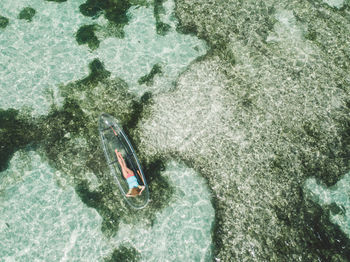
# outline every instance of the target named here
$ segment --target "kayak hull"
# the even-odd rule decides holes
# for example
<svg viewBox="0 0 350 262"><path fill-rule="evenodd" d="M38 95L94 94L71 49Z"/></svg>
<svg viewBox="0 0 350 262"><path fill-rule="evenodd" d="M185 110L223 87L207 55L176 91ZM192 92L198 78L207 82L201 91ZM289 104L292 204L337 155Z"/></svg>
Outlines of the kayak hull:
<svg viewBox="0 0 350 262"><path fill-rule="evenodd" d="M149 200L149 191L147 183L140 164L135 152L129 140L115 118L108 114L102 113L99 118L99 133L106 160L112 174L126 202L134 209L140 209L145 207ZM134 197L125 197L129 189L128 184L122 173L121 168L118 162L115 150L121 153L126 163L127 167L133 171L139 185L145 186L145 188L141 195Z"/></svg>

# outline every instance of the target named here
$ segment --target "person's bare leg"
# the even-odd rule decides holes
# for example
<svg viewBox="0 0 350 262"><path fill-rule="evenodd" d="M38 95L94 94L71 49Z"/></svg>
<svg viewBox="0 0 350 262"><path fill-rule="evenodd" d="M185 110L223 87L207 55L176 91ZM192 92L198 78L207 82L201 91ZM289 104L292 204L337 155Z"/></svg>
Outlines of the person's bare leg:
<svg viewBox="0 0 350 262"><path fill-rule="evenodd" d="M122 167L122 168L126 173L134 175L134 172L130 169L128 168L124 159L121 153L117 151L116 150L117 154L116 152L118 159L118 160L120 164Z"/></svg>
<svg viewBox="0 0 350 262"><path fill-rule="evenodd" d="M119 153L119 156L123 165L124 169L127 169L127 166L125 161L121 153Z"/></svg>
<svg viewBox="0 0 350 262"><path fill-rule="evenodd" d="M121 153L118 152L118 156L117 154L118 158L118 160L123 169L125 169L127 172L128 168L123 157L122 157Z"/></svg>
<svg viewBox="0 0 350 262"><path fill-rule="evenodd" d="M117 158L122 170L122 173L125 179L127 179L128 175L128 173L126 165L124 160L121 155L121 153L119 153L116 149L116 152Z"/></svg>

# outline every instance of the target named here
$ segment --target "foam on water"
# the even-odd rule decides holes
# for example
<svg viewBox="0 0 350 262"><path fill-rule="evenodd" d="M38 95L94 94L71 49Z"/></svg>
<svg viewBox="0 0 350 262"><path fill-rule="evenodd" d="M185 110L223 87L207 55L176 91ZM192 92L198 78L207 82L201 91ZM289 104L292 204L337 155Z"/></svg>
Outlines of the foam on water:
<svg viewBox="0 0 350 262"><path fill-rule="evenodd" d="M0 174L0 190L1 194L0 203L1 214L0 223L0 257L6 261L28 261L32 260L53 261L96 261L108 253L110 249L100 230L101 224L101 218L95 210L84 205L71 186L62 187L56 186L55 171L34 151L18 151L14 156L8 169Z"/></svg>
<svg viewBox="0 0 350 262"><path fill-rule="evenodd" d="M305 183L304 189L309 197L323 207L330 207L330 219L333 223L338 225L350 239L350 173L348 173L333 186L328 188L320 183L314 178L308 179Z"/></svg>
<svg viewBox="0 0 350 262"><path fill-rule="evenodd" d="M93 58L87 47L80 47L76 42L74 35L81 25L91 22L91 18L84 17L79 11L79 6L85 0L69 1L59 4L41 0L16 0L14 1L0 1L1 14L9 18L10 24L0 33L0 44L1 48L0 57L0 76L1 80L0 89L1 94L0 101L0 107L4 109L11 108L20 109L24 107L32 108L35 114L46 114L54 101L57 105L61 102L57 91L57 85L81 78L88 73L87 63ZM36 13L31 22L17 18L21 10L28 6L34 8Z"/></svg>

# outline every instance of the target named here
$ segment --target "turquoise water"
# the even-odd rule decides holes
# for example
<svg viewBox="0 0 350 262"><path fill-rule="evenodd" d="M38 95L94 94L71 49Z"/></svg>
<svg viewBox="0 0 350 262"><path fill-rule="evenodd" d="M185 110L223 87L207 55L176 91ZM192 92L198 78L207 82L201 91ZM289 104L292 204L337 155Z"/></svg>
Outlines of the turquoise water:
<svg viewBox="0 0 350 262"><path fill-rule="evenodd" d="M350 174L348 173L340 180L333 186L329 188L319 183L314 179L308 179L305 184L305 189L311 199L320 204L324 208L328 207L327 212L330 212L330 219L332 223L337 224L346 235L350 238L350 187Z"/></svg>
<svg viewBox="0 0 350 262"><path fill-rule="evenodd" d="M346 261L350 256L349 183L350 63L349 0L299 1L267 1L145 0L95 1L2 0L0 7L0 261L19 261ZM151 199L147 207L139 211L128 209L106 165L98 135L97 120L102 111L117 117L137 152L149 185Z"/></svg>
<svg viewBox="0 0 350 262"><path fill-rule="evenodd" d="M54 94L55 102L60 103L57 85L80 79L89 72L86 65L93 57L89 50L78 47L74 35L81 25L92 22L92 20L81 15L78 8L84 1L69 1L61 5L54 3L40 0L32 1L19 1L2 1L0 5L2 16L9 18L9 25L1 31L0 39L2 50L0 54L1 68L0 76L2 80L0 104L2 109L13 108L20 109L24 107L33 108L33 114L47 114L49 108L53 101L49 94L50 90ZM31 22L17 18L21 10L29 5L37 11Z"/></svg>
<svg viewBox="0 0 350 262"><path fill-rule="evenodd" d="M139 217L140 221L132 226L123 223L115 237L107 239L101 230L102 218L95 209L87 207L75 192L71 173L67 174L54 168L35 151L17 151L12 158L7 169L1 173L1 241L0 257L6 261L27 261L31 260L54 261L101 261L108 258L113 251L126 243L133 248L135 254L140 254L141 261L164 261L180 258L185 259L208 260L212 255L211 233L214 215L207 186L198 174L182 165L171 162L162 175L169 178L171 185L176 189L170 204L165 209L158 212L151 228ZM0 35L1 48L1 94L0 107L5 110L11 108L30 111L33 116L46 115L52 105L61 106L64 99L60 94L59 86L81 79L88 75L88 64L97 57L111 73L112 78L119 77L126 81L130 92L138 96L148 91L155 93L165 91L173 87L177 77L196 57L205 54L207 48L205 42L193 36L183 35L176 32L176 20L172 13L175 4L169 0L164 6L164 12L161 16L162 21L168 23L170 27L169 32L164 36L159 36L156 32L152 6L135 6L128 10L129 23L124 27L124 38L111 37L104 31L99 32L101 39L100 47L93 51L86 45L78 45L74 35L81 25L92 23L98 24L102 28L109 23L103 16L97 19L85 17L79 12L79 7L85 1L70 1L60 4L40 0L36 1L14 1L0 3L1 15L7 17L10 22ZM149 73L155 64L161 65L161 77L155 76L152 85L140 84L137 80ZM28 5L37 11L30 22L18 19L19 12ZM98 187L98 181L92 172L87 172L83 175L89 182L91 189ZM77 139L72 142L77 145L86 144L83 140ZM192 251L183 252L189 244L193 246ZM114 184L114 191L118 190Z"/></svg>
<svg viewBox="0 0 350 262"><path fill-rule="evenodd" d="M87 207L81 200L72 186L66 183L61 173L52 168L34 151L18 151L11 160L9 169L1 173L1 215L0 228L1 257L5 261L26 261L30 260L53 261L101 261L120 246L127 244L141 253L141 261L172 261L180 259L189 259L199 261L205 261L211 258L211 230L213 223L214 213L207 187L204 181L195 172L184 165L173 162L168 164L161 176L168 177L175 189L175 193L170 205L157 215L152 228L146 225L141 216L139 222L134 225L122 224L116 236L108 240L101 231L102 218L95 209ZM192 249L187 249L188 245L192 245Z"/></svg>
<svg viewBox="0 0 350 262"><path fill-rule="evenodd" d="M169 22L171 28L168 34L164 36L157 35L155 28L155 20L152 7L132 7L127 11L131 21L124 28L125 35L122 39L114 37L102 37L106 34L104 31L100 32L102 40L97 50L91 51L87 45L79 46L74 36L81 25L96 24L102 27L108 22L103 16L96 20L83 16L79 11L79 7L85 1L67 1L66 3L58 4L41 0L31 1L12 1L9 5L5 0L1 4L2 15L8 18L10 22L6 30L2 30L0 38L2 49L0 60L1 71L0 76L2 80L0 104L2 109L13 108L20 109L24 107L33 108L33 114L47 114L50 105L54 102L59 104L61 100L57 86L61 84L65 84L82 78L88 74L88 63L95 58L99 58L114 77L119 77L125 80L129 85L130 91L141 94L147 91L157 92L171 88L176 80L176 76L185 69L187 65L197 57L205 54L207 49L205 42L191 36L179 34L175 31L176 20L171 14L175 4L169 0L165 6L165 13L162 20ZM162 77L154 79L155 83L150 87L138 84L138 79L150 72L154 64L160 64L162 68ZM22 8L28 6L41 11L36 13L31 22L17 19L18 14Z"/></svg>
<svg viewBox="0 0 350 262"><path fill-rule="evenodd" d="M95 210L84 205L71 186L62 187L57 184L56 172L34 151L18 151L11 161L9 169L1 174L1 235L0 239L1 247L1 256L4 261L27 261L31 260L52 261L77 261L81 258L85 261L95 261L108 254L110 248L100 230L101 218Z"/></svg>

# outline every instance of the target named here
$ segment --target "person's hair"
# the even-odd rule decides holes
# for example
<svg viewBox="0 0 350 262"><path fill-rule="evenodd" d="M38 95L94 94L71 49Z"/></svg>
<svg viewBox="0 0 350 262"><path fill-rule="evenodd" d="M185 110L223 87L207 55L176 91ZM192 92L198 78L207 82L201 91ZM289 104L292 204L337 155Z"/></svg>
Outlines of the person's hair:
<svg viewBox="0 0 350 262"><path fill-rule="evenodd" d="M135 187L131 189L130 194L130 195L135 196L139 194L141 190L139 188Z"/></svg>

